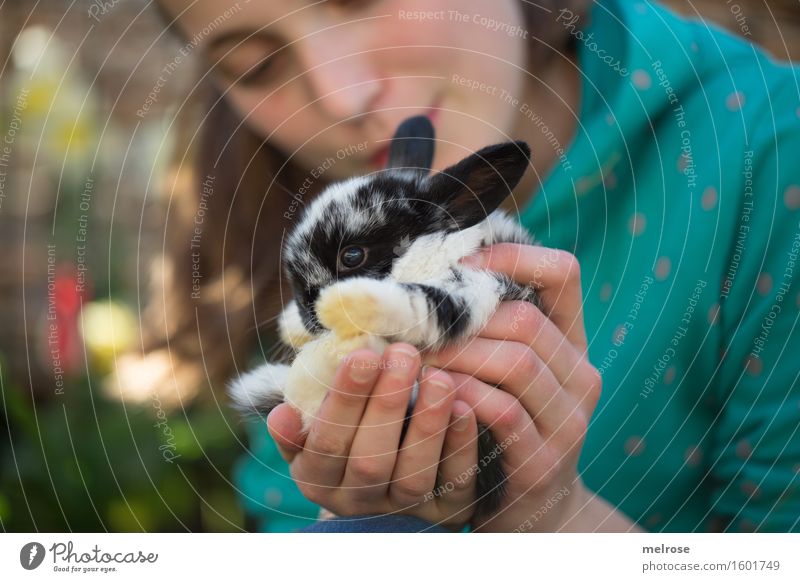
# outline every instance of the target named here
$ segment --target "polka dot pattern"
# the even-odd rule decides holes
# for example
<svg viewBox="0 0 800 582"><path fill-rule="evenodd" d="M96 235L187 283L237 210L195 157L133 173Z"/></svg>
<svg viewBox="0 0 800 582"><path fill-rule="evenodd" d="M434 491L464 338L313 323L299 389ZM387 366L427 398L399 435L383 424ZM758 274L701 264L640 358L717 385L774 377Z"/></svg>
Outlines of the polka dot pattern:
<svg viewBox="0 0 800 582"><path fill-rule="evenodd" d="M758 278L756 287L759 294L763 296L767 296L772 289L773 285L773 281L772 276L768 273L761 273Z"/></svg>
<svg viewBox="0 0 800 582"><path fill-rule="evenodd" d="M667 279L671 271L672 266L670 258L665 256L658 259L655 269L655 278L662 281Z"/></svg>
<svg viewBox="0 0 800 582"><path fill-rule="evenodd" d="M741 490L747 497L752 498L756 498L760 496L760 491L758 487L754 482L750 481L744 481L741 485Z"/></svg>
<svg viewBox="0 0 800 582"><path fill-rule="evenodd" d="M712 186L708 186L703 192L701 200L701 205L704 211L709 211L711 210L717 205L718 195L716 188Z"/></svg>
<svg viewBox="0 0 800 582"><path fill-rule="evenodd" d="M264 499L266 504L271 507L276 507L280 505L283 499L282 493L279 489L275 488L268 488L265 492Z"/></svg>
<svg viewBox="0 0 800 582"><path fill-rule="evenodd" d="M755 523L750 520L745 518L746 519L742 519L739 525L738 531L751 533L756 531L757 527Z"/></svg>
<svg viewBox="0 0 800 582"><path fill-rule="evenodd" d="M607 302L610 298L613 292L613 288L610 282L606 282L601 285L599 294L601 302Z"/></svg>
<svg viewBox="0 0 800 582"><path fill-rule="evenodd" d="M616 174L614 172L610 172L604 176L603 181L604 187L609 190L613 190L617 188L618 182Z"/></svg>
<svg viewBox="0 0 800 582"><path fill-rule="evenodd" d="M687 466L692 467L696 467L700 465L702 461L703 456L702 451L699 446L695 445L696 446L690 446L685 452L684 456Z"/></svg>
<svg viewBox="0 0 800 582"><path fill-rule="evenodd" d="M643 438L639 436L631 436L625 441L624 448L626 455L631 457L635 457L639 456L644 453L645 449L645 442Z"/></svg>
<svg viewBox="0 0 800 582"><path fill-rule="evenodd" d="M786 208L792 211L800 209L800 186L796 185L791 185L784 191L784 195L783 197Z"/></svg>
<svg viewBox="0 0 800 582"><path fill-rule="evenodd" d="M732 93L726 98L725 105L728 110L733 112L741 110L745 103L745 95L741 91L737 91Z"/></svg>
<svg viewBox="0 0 800 582"><path fill-rule="evenodd" d="M752 454L752 447L749 441L745 439L742 439L736 444L735 453L738 458L743 461L747 461Z"/></svg>
<svg viewBox="0 0 800 582"><path fill-rule="evenodd" d="M763 363L760 357L754 356L748 356L745 363L745 368L747 373L751 376L757 376L761 374L763 367Z"/></svg>
<svg viewBox="0 0 800 582"><path fill-rule="evenodd" d="M646 217L641 213L634 213L630 218L628 223L628 227L631 234L635 236L639 236L644 232L646 225Z"/></svg>
<svg viewBox="0 0 800 582"><path fill-rule="evenodd" d="M648 72L641 69L637 69L632 74L632 81L635 87L640 90L645 90L649 89L652 85L652 80Z"/></svg>
<svg viewBox="0 0 800 582"><path fill-rule="evenodd" d="M691 161L689 157L685 153L681 153L678 158L676 164L677 170L681 173L683 173L689 165L690 161Z"/></svg>
<svg viewBox="0 0 800 582"><path fill-rule="evenodd" d="M716 303L709 308L707 319L709 324L712 326L717 324L719 320L720 304Z"/></svg>
<svg viewBox="0 0 800 582"><path fill-rule="evenodd" d="M646 527L651 528L655 527L660 524L663 520L663 515L660 513L654 513L647 518L645 522Z"/></svg>
<svg viewBox="0 0 800 582"><path fill-rule="evenodd" d="M597 183L596 179L589 177L582 177L576 181L576 194L579 196L585 195L587 193L592 190L593 186Z"/></svg>

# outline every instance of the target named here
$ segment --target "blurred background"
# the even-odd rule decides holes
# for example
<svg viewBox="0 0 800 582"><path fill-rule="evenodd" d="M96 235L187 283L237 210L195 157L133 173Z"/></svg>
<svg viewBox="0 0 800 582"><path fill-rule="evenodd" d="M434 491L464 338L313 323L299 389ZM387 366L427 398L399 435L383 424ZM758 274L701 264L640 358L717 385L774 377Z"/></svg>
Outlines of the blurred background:
<svg viewBox="0 0 800 582"><path fill-rule="evenodd" d="M139 318L147 300L148 278L158 262L165 235L165 216L176 192L193 184L194 133L204 92L192 54L176 59L185 45L166 31L148 0L6 0L0 3L0 249L0 497L0 525L4 531L235 531L253 529L244 517L230 475L243 438L241 424L219 398L195 398L192 390L174 399L134 396L122 399L109 383L109 374L120 369L122 355L140 342ZM800 59L800 5L797 0L674 0L667 3L685 14L703 17L765 46L779 59ZM126 379L135 387L138 377Z"/></svg>

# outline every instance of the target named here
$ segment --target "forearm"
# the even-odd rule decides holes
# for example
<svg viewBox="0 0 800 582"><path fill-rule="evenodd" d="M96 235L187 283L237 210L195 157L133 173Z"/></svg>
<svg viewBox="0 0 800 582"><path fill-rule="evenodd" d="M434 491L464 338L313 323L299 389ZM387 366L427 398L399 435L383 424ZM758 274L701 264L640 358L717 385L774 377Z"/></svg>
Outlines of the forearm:
<svg viewBox="0 0 800 582"><path fill-rule="evenodd" d="M512 505L496 516L478 525L475 531L482 532L503 532L570 533L603 532L607 533L628 532L641 532L645 531L615 507L587 489L579 482L570 489L568 494L555 504L552 510L545 511L543 505L531 515L530 506L523 503Z"/></svg>
<svg viewBox="0 0 800 582"><path fill-rule="evenodd" d="M565 515L563 522L556 531L561 532L603 532L610 533L645 532L642 528L617 508L598 495L580 485L575 495L572 515Z"/></svg>

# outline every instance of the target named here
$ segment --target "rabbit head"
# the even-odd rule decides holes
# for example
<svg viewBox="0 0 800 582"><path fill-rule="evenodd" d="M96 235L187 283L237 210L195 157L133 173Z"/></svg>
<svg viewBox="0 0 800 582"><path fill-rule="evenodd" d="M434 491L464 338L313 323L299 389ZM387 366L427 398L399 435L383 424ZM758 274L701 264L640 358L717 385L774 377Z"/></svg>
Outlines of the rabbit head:
<svg viewBox="0 0 800 582"><path fill-rule="evenodd" d="M531 151L523 141L508 142L485 147L439 173L429 174L434 156L434 131L429 119L423 116L408 118L399 127L392 140L386 169L369 175L356 177L329 185L307 208L301 220L286 240L284 260L304 326L313 334L322 330L313 308L322 288L349 277L385 278L392 276L401 260L407 262L422 261L451 237L482 222L496 209L518 183L528 166Z"/></svg>

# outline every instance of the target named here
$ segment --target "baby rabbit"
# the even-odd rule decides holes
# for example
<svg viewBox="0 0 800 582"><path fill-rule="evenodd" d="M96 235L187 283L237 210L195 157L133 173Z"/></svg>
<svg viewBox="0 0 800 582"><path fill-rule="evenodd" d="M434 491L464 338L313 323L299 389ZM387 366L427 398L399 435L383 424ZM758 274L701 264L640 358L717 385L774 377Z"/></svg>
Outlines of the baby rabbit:
<svg viewBox="0 0 800 582"><path fill-rule="evenodd" d="M282 339L299 352L291 365L266 364L238 378L230 387L231 398L240 410L265 414L287 400L302 413L303 429L308 429L343 357L364 346L380 354L389 343L403 341L429 351L475 336L503 300L538 301L533 288L519 285L504 275L460 264L458 260L486 246L501 242L532 244L531 237L517 222L496 209L521 179L529 162L530 148L522 141L487 146L440 173L429 175L434 153L434 131L427 116L410 117L400 125L391 142L387 169L370 175L355 177L329 185L308 207L286 241L283 261L295 295L278 319ZM477 513L490 515L502 500L505 477L496 443L485 426L479 428L479 459L492 458L477 471Z"/></svg>

